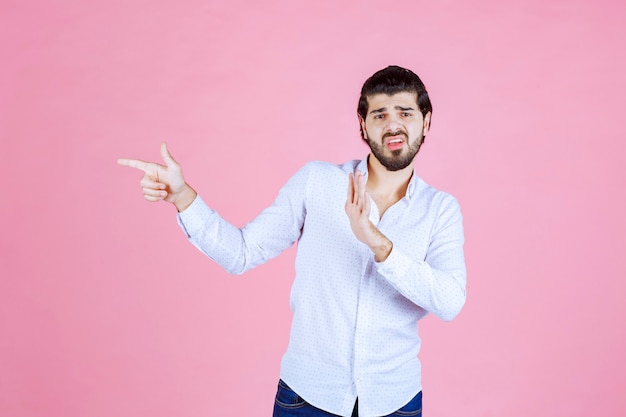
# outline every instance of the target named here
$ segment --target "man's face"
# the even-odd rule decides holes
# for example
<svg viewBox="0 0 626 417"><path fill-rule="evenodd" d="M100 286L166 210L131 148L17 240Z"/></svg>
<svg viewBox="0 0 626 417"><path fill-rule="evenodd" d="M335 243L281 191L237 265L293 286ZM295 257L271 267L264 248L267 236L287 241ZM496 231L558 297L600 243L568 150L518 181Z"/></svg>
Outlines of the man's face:
<svg viewBox="0 0 626 417"><path fill-rule="evenodd" d="M379 94L368 97L368 111L365 120L361 120L361 124L365 138L375 158L390 171L395 171L403 169L410 165L418 152L424 136L428 132L430 113L423 117L417 104L417 93L402 92L393 95Z"/></svg>

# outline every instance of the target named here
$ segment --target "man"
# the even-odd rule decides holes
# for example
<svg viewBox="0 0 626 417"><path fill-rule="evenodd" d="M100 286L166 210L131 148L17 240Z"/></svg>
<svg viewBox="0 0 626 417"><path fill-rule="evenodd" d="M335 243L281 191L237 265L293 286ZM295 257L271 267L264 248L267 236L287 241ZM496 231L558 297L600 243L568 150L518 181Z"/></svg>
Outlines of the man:
<svg viewBox="0 0 626 417"><path fill-rule="evenodd" d="M429 130L432 108L426 89L417 75L407 69L391 66L377 72L364 83L358 106L358 114L362 137L372 150L368 157L339 165L317 162L308 163L294 175L281 190L274 203L242 229L232 226L211 210L185 181L180 167L163 144L160 150L166 166L137 160L121 159L118 163L143 170L145 174L141 182L145 199L152 201L164 200L176 205L180 225L195 246L231 273L241 273L277 255L297 241L296 273L290 300L293 316L289 345L281 363L281 377L275 402L274 416L351 416L421 415L421 367L417 355L421 345L416 323L429 312L448 321L458 314L465 301L466 272L464 263L462 218L456 199L429 186L414 174L415 157Z"/></svg>

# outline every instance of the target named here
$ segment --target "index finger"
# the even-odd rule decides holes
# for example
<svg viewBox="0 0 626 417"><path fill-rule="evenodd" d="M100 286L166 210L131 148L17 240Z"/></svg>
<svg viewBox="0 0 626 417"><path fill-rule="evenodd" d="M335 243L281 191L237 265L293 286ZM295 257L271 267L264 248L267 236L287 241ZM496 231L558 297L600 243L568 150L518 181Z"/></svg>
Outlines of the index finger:
<svg viewBox="0 0 626 417"><path fill-rule="evenodd" d="M357 201L363 202L362 201L364 200L365 188L365 179L362 173L358 170L357 169L356 174L354 181L355 199Z"/></svg>
<svg viewBox="0 0 626 417"><path fill-rule="evenodd" d="M147 173L150 163L145 161L133 159L132 159L121 158L117 160L118 165L126 166L134 168L139 169Z"/></svg>
<svg viewBox="0 0 626 417"><path fill-rule="evenodd" d="M354 199L353 173L349 173L348 180L349 178L348 185L347 198L348 202L352 203Z"/></svg>

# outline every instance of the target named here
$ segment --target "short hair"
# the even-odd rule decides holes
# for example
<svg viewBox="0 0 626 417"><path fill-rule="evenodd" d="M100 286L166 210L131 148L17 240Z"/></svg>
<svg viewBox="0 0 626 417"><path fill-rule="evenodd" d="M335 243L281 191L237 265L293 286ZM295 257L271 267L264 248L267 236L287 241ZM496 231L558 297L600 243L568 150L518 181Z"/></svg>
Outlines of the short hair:
<svg viewBox="0 0 626 417"><path fill-rule="evenodd" d="M413 71L397 66L389 66L378 71L365 81L361 90L357 111L360 117L365 121L368 111L368 97L379 94L393 95L402 92L407 92L416 93L417 97L417 104L424 118L430 111L432 115L432 105L426 89L420 78ZM365 141L364 133L359 122L362 137Z"/></svg>

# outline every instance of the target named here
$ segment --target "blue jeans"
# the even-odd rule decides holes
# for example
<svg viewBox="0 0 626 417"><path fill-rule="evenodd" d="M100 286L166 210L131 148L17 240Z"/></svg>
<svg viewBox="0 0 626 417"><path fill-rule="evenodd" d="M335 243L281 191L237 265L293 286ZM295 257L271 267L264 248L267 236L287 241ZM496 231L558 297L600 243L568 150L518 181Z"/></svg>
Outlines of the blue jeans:
<svg viewBox="0 0 626 417"><path fill-rule="evenodd" d="M283 380L279 380L278 388L274 406L273 417L337 417L337 415L326 412L315 407L309 404L289 387ZM386 416L381 417L422 417L422 393L420 392L407 404L395 412ZM358 398L351 417L358 417Z"/></svg>

